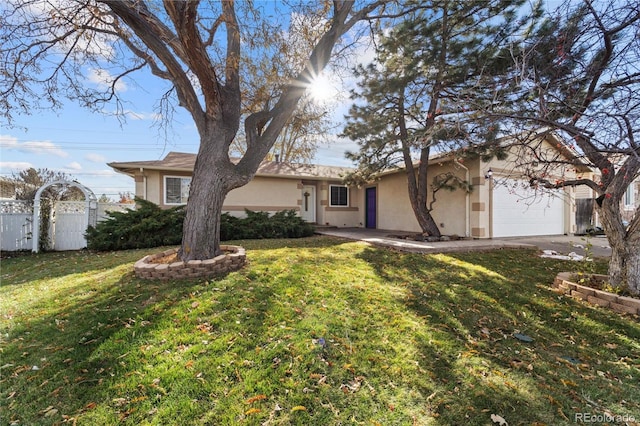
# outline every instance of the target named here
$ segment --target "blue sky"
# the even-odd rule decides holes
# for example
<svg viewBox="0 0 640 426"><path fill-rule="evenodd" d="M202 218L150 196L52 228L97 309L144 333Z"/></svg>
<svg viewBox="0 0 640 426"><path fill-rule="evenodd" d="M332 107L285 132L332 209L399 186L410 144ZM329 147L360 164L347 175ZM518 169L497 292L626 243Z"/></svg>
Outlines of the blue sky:
<svg viewBox="0 0 640 426"><path fill-rule="evenodd" d="M131 178L113 171L106 163L113 162L162 159L169 151L197 153L199 138L192 120L186 111L178 107L171 121L171 126L167 133L156 125L157 111L155 107L158 100L168 89L168 83L153 76L145 69L129 75L118 86L118 94L127 103L122 106L127 111L124 123L110 113L116 108L108 105L103 108L104 114L86 109L71 101L64 101L64 107L58 110L34 110L32 115L18 115L14 112L14 126L8 127L5 122L0 120L0 176L7 177L27 168L45 168L66 173L91 189L98 196L104 194L115 200L120 192L134 192L134 183ZM333 165L351 165L344 157L344 151L355 147L350 143L337 141L329 146L323 145L318 147L318 153L312 162ZM106 70L85 68L84 84L98 88L111 78ZM329 97L336 98L337 83L325 82L314 88L317 96L325 99ZM332 108L335 120L341 121L348 108L346 104Z"/></svg>
<svg viewBox="0 0 640 426"><path fill-rule="evenodd" d="M175 151L196 153L198 148L198 135L190 116L180 108L172 121L172 127L167 134L155 125L156 112L153 107L159 96L154 91L158 85L157 79L143 72L133 75L135 79L127 81L120 94L129 102L124 107L128 111L124 124L112 115L89 111L70 101L64 102L64 108L58 111L37 111L28 116L15 116L15 127L9 128L4 124L0 129L0 176L9 177L14 173L30 167L43 168L65 172L93 190L97 196L104 194L114 199L122 192L134 192L134 184L131 178L115 172L106 163L117 161L156 160L163 158L169 151ZM353 145L338 142L329 146L320 146L314 162L333 165L350 165L349 161L344 158L344 149L353 149ZM319 88L319 93L335 90L336 83ZM334 110L339 120L346 111L346 106ZM91 85L92 75L87 75L87 80Z"/></svg>
<svg viewBox="0 0 640 426"><path fill-rule="evenodd" d="M166 134L154 125L156 113L154 105L166 88L166 84L145 71L132 74L120 87L119 93L128 103L123 106L128 112L126 122L122 123L114 116L90 111L70 101L64 102L64 108L57 111L35 111L31 116L15 116L15 127L9 128L0 121L0 176L9 177L14 173L30 167L43 168L65 172L93 190L97 196L104 194L112 198L123 192L135 192L132 178L114 172L106 163L113 162L162 159L169 151L176 151L196 153L198 148L198 136L193 123L187 112L179 108L173 119L170 132ZM314 163L330 165L352 165L344 156L344 151L358 148L353 144L336 138L332 144L319 146ZM325 81L315 88L319 97L334 98L340 89L338 82L329 83ZM88 69L85 76L87 84L98 86L104 83L104 75L100 76L101 71ZM348 109L348 101L332 109L334 121L341 124ZM362 51L358 56L366 62L371 59L371 52ZM557 1L548 0L547 8Z"/></svg>

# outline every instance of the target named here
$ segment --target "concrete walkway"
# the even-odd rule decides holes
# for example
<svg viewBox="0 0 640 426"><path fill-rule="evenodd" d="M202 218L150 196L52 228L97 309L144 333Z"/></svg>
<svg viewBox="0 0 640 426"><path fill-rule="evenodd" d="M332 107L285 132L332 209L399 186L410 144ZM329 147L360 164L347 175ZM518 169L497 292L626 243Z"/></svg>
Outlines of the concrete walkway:
<svg viewBox="0 0 640 426"><path fill-rule="evenodd" d="M315 233L355 240L363 241L374 245L394 248L402 251L418 253L440 253L470 251L481 251L504 248L520 248L546 250L552 250L564 255L574 252L580 255L585 255L585 248L588 239L592 246L590 251L594 257L608 257L612 254L606 237L589 237L560 235L552 236L518 237L494 239L469 239L454 241L424 242L398 238L397 235L413 235L414 233L375 229L357 228L318 228Z"/></svg>

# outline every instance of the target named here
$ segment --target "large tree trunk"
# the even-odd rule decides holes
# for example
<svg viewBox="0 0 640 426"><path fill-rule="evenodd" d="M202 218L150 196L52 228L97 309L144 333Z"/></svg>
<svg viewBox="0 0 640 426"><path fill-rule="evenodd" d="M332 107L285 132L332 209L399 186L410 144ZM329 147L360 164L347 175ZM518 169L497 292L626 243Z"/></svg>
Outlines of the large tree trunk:
<svg viewBox="0 0 640 426"><path fill-rule="evenodd" d="M609 263L609 279L611 286L619 288L626 287L633 294L640 295L640 233L625 229L622 223L618 202L604 199L602 205L599 209L602 224L612 250L612 254Z"/></svg>
<svg viewBox="0 0 640 426"><path fill-rule="evenodd" d="M427 191L428 185L427 181L428 175L428 166L429 148L422 148L420 162L417 168L417 177L412 161L407 152L405 156L405 164L407 177L409 197L414 214L423 233L425 233L431 236L440 237L441 233L438 226L432 216L427 203Z"/></svg>
<svg viewBox="0 0 640 426"><path fill-rule="evenodd" d="M209 259L221 254L220 245L220 227L223 204L227 194L233 189L237 188L249 182L253 175L240 172L235 164L231 163L227 153L220 150L220 144L216 143L223 139L232 140L233 132L218 126L202 138L192 178L183 229L183 235L181 248L178 254L182 261Z"/></svg>
<svg viewBox="0 0 640 426"><path fill-rule="evenodd" d="M412 206L417 220L423 232L431 236L440 237L441 233L438 226L430 213L425 205L414 203L412 199Z"/></svg>
<svg viewBox="0 0 640 426"><path fill-rule="evenodd" d="M632 294L640 295L640 244L637 240L635 243L626 243L621 246L611 244L612 250L612 255L609 264L609 279L612 286L617 287L626 287Z"/></svg>

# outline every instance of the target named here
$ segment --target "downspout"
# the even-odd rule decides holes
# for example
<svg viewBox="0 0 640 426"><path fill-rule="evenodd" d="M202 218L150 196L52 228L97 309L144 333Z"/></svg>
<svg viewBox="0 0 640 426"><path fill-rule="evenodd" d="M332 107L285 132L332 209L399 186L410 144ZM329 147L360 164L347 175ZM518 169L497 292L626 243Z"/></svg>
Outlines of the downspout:
<svg viewBox="0 0 640 426"><path fill-rule="evenodd" d="M143 167L140 167L140 173L142 174L143 180L143 199L146 200L147 200L147 178L145 174L144 175L144 171Z"/></svg>
<svg viewBox="0 0 640 426"><path fill-rule="evenodd" d="M465 237L470 237L471 233L470 232L470 192L466 190L465 199L465 233L466 233ZM469 185L470 177L470 173L469 169L460 162L456 161L457 164L465 170L465 180Z"/></svg>

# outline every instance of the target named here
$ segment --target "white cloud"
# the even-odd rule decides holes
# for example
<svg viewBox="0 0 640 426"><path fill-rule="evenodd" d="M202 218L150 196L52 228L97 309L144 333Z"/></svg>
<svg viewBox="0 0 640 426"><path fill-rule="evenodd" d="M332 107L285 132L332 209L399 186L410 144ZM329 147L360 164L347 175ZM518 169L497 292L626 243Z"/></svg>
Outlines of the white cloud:
<svg viewBox="0 0 640 426"><path fill-rule="evenodd" d="M106 170L97 170L74 173L74 175L82 176L99 177L120 177L121 175L112 170L108 170L104 169Z"/></svg>
<svg viewBox="0 0 640 426"><path fill-rule="evenodd" d="M32 164L28 162L0 162L0 168L3 172L1 173L5 174L5 170L14 171L20 171L25 170L30 168L34 168L33 164Z"/></svg>
<svg viewBox="0 0 640 426"><path fill-rule="evenodd" d="M109 110L103 109L102 113L106 115L120 116L124 116L129 119L142 121L145 120L159 121L162 119L162 115L154 112L138 112L131 110Z"/></svg>
<svg viewBox="0 0 640 426"><path fill-rule="evenodd" d="M50 141L31 141L21 142L15 137L8 135L0 135L0 147L4 150L13 150L28 154L38 154L53 155L59 157L68 157L69 154Z"/></svg>
<svg viewBox="0 0 640 426"><path fill-rule="evenodd" d="M113 82L114 84L115 77L110 74L107 70L101 69L91 69L88 74L87 79L91 82L95 84L101 89L106 89L112 86ZM128 87L124 81L120 79L115 84L115 88L116 92L123 92L127 91Z"/></svg>
<svg viewBox="0 0 640 426"><path fill-rule="evenodd" d="M76 33L81 32L79 23L108 30L112 29L105 19L106 6L102 13L95 13L97 9L84 7L80 2L71 2L64 0L50 0L46 1L35 1L21 6L31 14L25 18L30 18L35 22L51 21L48 29L54 37L62 38L71 29L73 24L70 20L68 25L60 25L63 16L66 23L68 19L74 19L76 23L75 27ZM61 53L66 54L69 50L80 59L89 55L98 55L108 59L114 56L113 44L117 39L114 35L104 32L97 32L89 34L85 32L77 36L73 36L61 41L53 48Z"/></svg>
<svg viewBox="0 0 640 426"><path fill-rule="evenodd" d="M66 169L71 170L77 171L78 170L82 170L82 167L80 163L74 161L65 166Z"/></svg>
<svg viewBox="0 0 640 426"><path fill-rule="evenodd" d="M156 121L162 118L162 115L155 113L141 113L129 110L125 110L123 113L129 118L135 120L152 120Z"/></svg>
<svg viewBox="0 0 640 426"><path fill-rule="evenodd" d="M84 159L91 162L98 163L103 163L107 161L106 157L100 154L93 153L89 153L84 156Z"/></svg>

